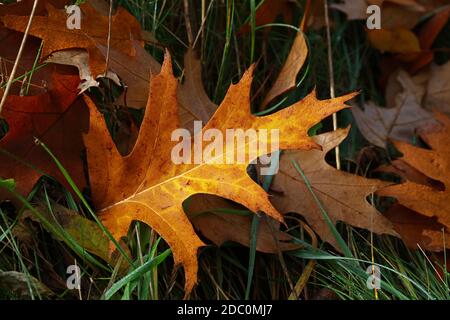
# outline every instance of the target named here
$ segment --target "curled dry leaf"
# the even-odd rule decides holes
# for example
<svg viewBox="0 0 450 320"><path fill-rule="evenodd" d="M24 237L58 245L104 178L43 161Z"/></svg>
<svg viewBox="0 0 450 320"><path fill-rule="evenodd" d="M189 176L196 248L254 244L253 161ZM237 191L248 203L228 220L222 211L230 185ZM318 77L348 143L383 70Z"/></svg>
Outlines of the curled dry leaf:
<svg viewBox="0 0 450 320"><path fill-rule="evenodd" d="M216 195L240 203L255 213L260 211L281 222L282 216L271 204L265 191L247 175L247 164L223 164L234 148L224 148L228 152L217 154L207 162L203 161L199 164L175 164L171 159L171 151L178 144L171 140L172 131L179 128L177 94L177 80L173 77L170 57L167 55L160 74L151 79L147 108L136 144L128 156L122 157L117 150L109 134L103 117L89 101L91 114L89 133L85 136L93 201L104 224L117 239L125 236L132 221L137 220L147 223L166 240L172 249L175 263L183 265L186 277L185 286L188 295L196 282L198 268L197 251L204 244L198 237L183 210L182 204L190 196L200 193ZM328 100L317 100L314 93L289 107L272 115L261 117L253 116L250 111L250 90L252 79L252 71L247 71L238 84L232 85L216 113L204 127L202 133L209 129L216 129L225 137L226 129L235 128L261 130L279 129L279 149L310 149L318 146L307 134L308 129L326 117L346 107L345 102L355 96L353 94ZM264 151L260 149L257 153L258 158ZM248 159L248 140L245 150ZM271 137L267 143L271 145ZM205 152L206 146L201 150Z"/></svg>
<svg viewBox="0 0 450 320"><path fill-rule="evenodd" d="M288 56L278 76L273 85L269 91L266 95L262 103L263 110L273 99L286 92L296 87L296 79L297 75L304 64L308 55L308 50L307 45L303 31L298 31L291 48Z"/></svg>
<svg viewBox="0 0 450 320"><path fill-rule="evenodd" d="M44 62L66 65L77 67L81 81L79 88L81 93L91 87L95 87L99 85L92 75L89 68L89 58L88 54L85 50L76 49L67 50L59 51L52 53L50 57ZM105 77L110 79L120 86L120 81L116 74L108 70L106 73Z"/></svg>
<svg viewBox="0 0 450 320"><path fill-rule="evenodd" d="M442 124L433 126L428 126L419 132L421 137L431 149L430 150L413 146L403 142L396 142L395 145L403 154L402 161L419 171L436 182L432 184L422 184L415 178L416 182L408 181L398 185L390 186L384 188L377 192L380 195L393 197L397 199L399 204L425 217L437 219L435 221L445 227L444 231L448 233L450 226L450 202L449 204L450 193L449 189L450 183L450 119L443 114L436 113L436 118ZM442 231L440 234L433 233L434 236L427 234L431 238L433 245L439 243L444 244Z"/></svg>
<svg viewBox="0 0 450 320"><path fill-rule="evenodd" d="M273 182L272 187L274 191L271 200L275 207L283 213L294 212L301 214L316 233L325 241L331 244L339 251L339 247L326 222L317 203L307 187L305 181L294 166L293 161L298 163L308 180L314 192L320 201L331 220L335 223L341 221L353 226L370 230L379 234L397 235L391 223L384 217L367 201L367 197L388 183L374 179L369 179L335 169L325 161L326 154L337 146L347 137L349 129L338 129L338 130L313 137L314 142L322 146L323 150L293 151L283 153L280 160L280 169Z"/></svg>

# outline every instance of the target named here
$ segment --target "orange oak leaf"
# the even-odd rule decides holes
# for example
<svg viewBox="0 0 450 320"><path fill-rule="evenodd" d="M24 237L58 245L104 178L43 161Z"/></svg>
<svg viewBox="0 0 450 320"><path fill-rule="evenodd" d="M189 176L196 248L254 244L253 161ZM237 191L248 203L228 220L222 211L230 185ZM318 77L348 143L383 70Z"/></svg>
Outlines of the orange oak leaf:
<svg viewBox="0 0 450 320"><path fill-rule="evenodd" d="M172 149L179 143L171 140L172 133L179 128L177 93L177 80L173 77L171 59L167 52L160 74L151 78L148 103L137 141L131 153L124 157L118 152L110 136L102 116L88 99L90 110L90 129L85 138L92 194L99 215L105 225L117 239L125 236L132 221L138 220L148 224L166 240L172 249L176 266L180 264L184 267L186 296L190 293L196 282L198 266L197 255L198 249L204 245L196 234L183 209L183 203L188 197L199 193L216 195L236 202L255 212L264 212L269 216L279 221L283 220L282 216L272 205L265 191L247 175L248 162L257 158L248 159L244 164L221 164L223 160L235 152L235 148L225 148L226 152L217 152L213 157L195 164L176 164L171 160ZM279 130L279 149L308 149L320 147L307 134L308 129L329 115L347 107L344 103L356 95L352 94L329 100L317 100L314 93L309 94L306 98L272 115L258 117L250 114L250 92L252 77L252 69L245 73L239 83L230 87L223 101L209 122L203 127L202 134L213 128L225 137L227 129ZM238 149L249 156L249 139ZM258 157L268 152L259 148L254 156ZM199 153L205 153L209 146L204 144ZM269 136L267 142L270 146L273 136ZM195 156L195 142L191 151Z"/></svg>
<svg viewBox="0 0 450 320"><path fill-rule="evenodd" d="M369 204L366 198L378 189L388 184L377 179L369 179L335 169L325 161L326 154L337 146L348 136L349 128L326 133L313 137L314 142L322 146L323 150L297 151L290 151L283 153L280 159L280 170L274 178L271 189L274 190L271 200L275 207L283 213L294 212L302 214L315 232L325 241L331 244L337 249L339 248L313 196L308 189L305 181L299 173L292 161L297 162L303 171L313 190L323 206L331 220L335 223L339 221L361 228L367 229L376 233L396 235L391 223Z"/></svg>
<svg viewBox="0 0 450 320"><path fill-rule="evenodd" d="M80 29L67 29L66 22L68 17L65 10L58 10L49 3L46 3L47 16L35 16L30 30L30 34L43 40L42 59L48 58L52 52L68 49L78 48L87 50L89 57L89 64L91 72L95 78L105 73L106 65L106 58L97 47L97 44L101 44L106 45L108 41L108 27L109 23L108 16L103 16L88 3L80 5L82 16ZM116 50L132 58L136 53L132 43L133 40L141 40L141 30L138 21L129 13L124 9L119 7L112 19L110 46ZM22 32L25 31L29 18L25 16L5 15L0 20L7 28Z"/></svg>
<svg viewBox="0 0 450 320"><path fill-rule="evenodd" d="M79 77L72 75L65 75L54 73L48 92L33 96L9 96L0 116L7 121L10 130L0 141L0 178L13 178L16 182L16 190L23 195L27 195L40 177L44 174L50 175L62 183L66 181L47 153L39 146L34 143L34 137L40 138L58 158L71 175L76 183L81 188L85 187L85 182L81 152L84 148L81 134L81 130L87 130L88 118L86 107L81 100L77 100ZM5 191L0 191L0 200L5 199Z"/></svg>
<svg viewBox="0 0 450 320"><path fill-rule="evenodd" d="M388 52L405 54L420 53L420 47L419 40L415 34L411 31L407 29L403 28L397 29L380 29L368 30L368 37L369 41L373 47L383 52Z"/></svg>
<svg viewBox="0 0 450 320"><path fill-rule="evenodd" d="M419 131L419 135L432 150L417 147L403 142L396 142L395 145L399 151L403 153L401 160L410 166L416 169L436 182L432 183L423 184L416 178L412 181L407 181L401 184L385 187L377 192L379 195L393 197L397 199L399 204L423 216L436 219L436 222L445 227L445 232L448 232L450 227L450 193L449 189L450 183L450 118L440 113L436 113L435 117L442 125L428 126ZM440 237L440 243L444 243ZM435 239L434 243L439 242Z"/></svg>

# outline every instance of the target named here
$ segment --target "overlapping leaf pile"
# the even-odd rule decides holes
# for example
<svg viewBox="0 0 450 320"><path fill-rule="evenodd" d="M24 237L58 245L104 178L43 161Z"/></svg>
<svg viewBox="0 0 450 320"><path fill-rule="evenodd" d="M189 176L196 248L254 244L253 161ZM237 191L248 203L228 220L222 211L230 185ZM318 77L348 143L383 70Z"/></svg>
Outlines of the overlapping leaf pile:
<svg viewBox="0 0 450 320"><path fill-rule="evenodd" d="M415 146L402 142L396 142L396 147L403 153L403 157L393 162L392 167L383 169L399 174L407 181L398 185L386 187L377 192L381 195L395 197L398 201L398 205L387 214L395 221L396 229L411 246L418 244L427 249L438 251L448 247L450 220L449 194L450 152L450 118L441 113L436 114L439 125L422 127L419 132L420 136L431 150Z"/></svg>
<svg viewBox="0 0 450 320"><path fill-rule="evenodd" d="M405 188L432 188L414 184L393 186L378 180L368 179L337 170L325 162L325 155L347 138L348 130L339 130L310 138L307 133L309 129L329 116L347 107L346 103L355 94L319 101L313 92L297 102L275 113L260 118L250 112L250 95L253 67L246 71L237 84L231 85L219 107L210 101L202 85L200 64L192 48L186 52L184 64L184 81L181 85L173 74L171 57L167 51L162 66L143 47L144 36L136 19L121 7L111 16L112 37L107 48L109 18L104 11L95 8L95 1L90 1L80 6L84 19L80 30L65 29L66 14L62 9L66 1L48 0L41 1L32 25L25 55L21 61L19 73L32 70L41 39L43 43L40 61L46 62L31 79L16 81L0 116L8 122L9 130L0 141L0 178L14 178L19 194L27 195L42 175L48 175L69 186L49 156L33 142L36 136L47 145L67 170L79 188L89 187L97 214L116 239L126 236L131 223L136 220L146 223L163 237L172 249L175 263L184 266L186 295L192 290L197 280L198 250L203 245L192 224L205 236L218 244L231 240L247 245L249 241L249 217L210 215L199 217L185 213L183 206L188 198L195 199L191 210L207 212L215 206L227 207L239 205L254 212L261 212L271 218L261 229L257 249L266 252L296 248L292 244L278 243L266 233L275 231L275 239L289 241L289 235L280 232L278 224L284 221L283 214L294 212L301 214L323 240L337 247L325 222L317 198L333 222L340 221L381 234L404 235L397 226L370 205L366 198L381 188L383 194L395 196L403 206L429 217L435 216L442 226L450 227L443 203L448 195L442 191L426 189L436 211L444 208L442 213L418 207L405 196ZM217 161L206 161L196 164L175 164L171 159L172 148L177 144L171 138L172 132L179 128L191 129L193 120L203 120L206 124L202 130L215 129L225 136L227 129L280 130L280 150L291 150L280 157L280 169L270 190L272 197L246 173L251 158L244 164L223 164ZM119 147L112 137L103 116L92 99L79 93L99 84L97 79L107 77L128 88L115 102L123 108L145 109L143 121L125 147ZM262 103L262 109L279 96L296 86L296 77L308 55L304 32L298 31L286 62ZM0 47L0 55L10 61L15 61L11 49L17 50L28 19L31 1L24 1L19 4L0 7L0 35L12 45ZM405 146L405 162L433 179L440 180L448 172L447 147L437 142L442 137L427 133L423 135L438 154L424 156L428 164L415 161ZM376 144L383 147L388 138L397 138L386 133ZM215 154L215 160L227 158L228 147L224 154ZM303 169L306 179L301 177L294 162ZM448 135L448 121L441 116L445 129ZM12 198L1 192L0 200ZM212 202L204 194L216 196ZM87 154L87 162L81 156L85 150ZM314 195L310 193L307 184L311 185ZM266 155L260 150L256 157ZM408 241L416 241L407 235Z"/></svg>

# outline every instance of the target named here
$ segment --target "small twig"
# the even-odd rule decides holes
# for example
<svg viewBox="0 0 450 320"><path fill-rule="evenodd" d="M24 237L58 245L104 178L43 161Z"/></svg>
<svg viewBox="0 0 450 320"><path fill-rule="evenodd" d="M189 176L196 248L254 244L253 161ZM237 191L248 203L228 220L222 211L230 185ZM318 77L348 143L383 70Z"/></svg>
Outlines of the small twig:
<svg viewBox="0 0 450 320"><path fill-rule="evenodd" d="M112 16L113 0L110 0L109 3L109 7L108 26L108 31L107 46L106 59L106 63L104 75L106 77L108 73L109 62L110 56L110 43L111 39L112 21Z"/></svg>
<svg viewBox="0 0 450 320"><path fill-rule="evenodd" d="M200 31L202 34L202 42L201 47L202 57L203 59L203 49L205 46L205 36L204 27L204 23L206 20L206 11L205 9L206 5L205 1L207 0L202 0L202 23L200 27ZM215 0L212 0L210 3L211 6L211 3ZM209 12L209 8L208 6L208 10Z"/></svg>
<svg viewBox="0 0 450 320"><path fill-rule="evenodd" d="M330 89L330 96L333 100L335 97L335 93L334 72L332 54L330 27L328 7L328 0L325 0L324 3L325 18L327 38L328 56L329 73ZM339 171L341 167L340 158L340 153L339 146L335 146L335 150L336 166ZM332 116L333 120L333 130L337 130L337 115L335 112Z"/></svg>
<svg viewBox="0 0 450 320"><path fill-rule="evenodd" d="M30 15L27 26L25 30L24 34L18 53L12 70L5 90L0 103L0 115L2 111L3 106L6 102L7 97L11 88L12 83L20 61L26 42L32 22L36 9L38 2L38 0L34 0L33 6Z"/></svg>
<svg viewBox="0 0 450 320"><path fill-rule="evenodd" d="M201 24L200 28L201 36L201 52L203 56L204 40L204 22L206 19L206 0L201 0ZM195 42L194 40L194 44L195 46ZM211 2L212 4L212 1Z"/></svg>
<svg viewBox="0 0 450 320"><path fill-rule="evenodd" d="M193 43L193 37L192 28L190 20L189 7L189 0L185 0L183 1L184 7L184 14L186 26L186 28L188 39L189 47L192 47Z"/></svg>
<svg viewBox="0 0 450 320"><path fill-rule="evenodd" d="M202 19L200 29L196 36L194 41L192 45L193 48L195 48L197 42L200 36L201 36L202 46L203 49L204 35L204 25L207 19L207 17L214 1L215 0L211 0L204 16L203 15L203 11L202 12ZM202 9L203 10L203 7Z"/></svg>

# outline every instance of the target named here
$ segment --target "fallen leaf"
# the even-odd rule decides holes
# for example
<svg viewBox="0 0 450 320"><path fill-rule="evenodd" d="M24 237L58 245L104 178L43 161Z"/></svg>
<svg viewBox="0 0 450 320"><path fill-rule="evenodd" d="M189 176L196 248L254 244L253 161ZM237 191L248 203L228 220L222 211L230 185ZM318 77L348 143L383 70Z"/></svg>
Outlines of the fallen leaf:
<svg viewBox="0 0 450 320"><path fill-rule="evenodd" d="M364 0L345 0L340 3L334 3L330 5L330 8L332 8L340 11L346 14L348 20L360 20L367 19L368 16L366 12L368 5L368 3Z"/></svg>
<svg viewBox="0 0 450 320"><path fill-rule="evenodd" d="M403 4L398 2L390 1L384 1L381 6L381 27L384 29L396 30L399 29L407 29L411 30L417 25L420 20L428 11L422 6L418 5L416 1L412 1L408 4Z"/></svg>
<svg viewBox="0 0 450 320"><path fill-rule="evenodd" d="M445 64L440 66L436 65L431 65L431 72L429 81L427 85L426 91L425 104L426 108L433 110L433 109L450 115L450 61Z"/></svg>
<svg viewBox="0 0 450 320"><path fill-rule="evenodd" d="M431 63L434 58L434 53L432 49L432 46L437 37L448 22L450 15L450 8L439 11L419 29L418 35L421 51L420 53L407 53L396 57L397 60L407 62L406 69L412 74L416 74L420 70Z"/></svg>
<svg viewBox="0 0 450 320"><path fill-rule="evenodd" d="M421 4L414 0L345 0L340 3L333 4L329 7L339 10L346 14L348 20L365 20L368 18L367 9L370 5L376 5L380 7L381 19L381 27L389 29L403 28L410 29L415 26L423 14L427 12L426 8Z"/></svg>
<svg viewBox="0 0 450 320"><path fill-rule="evenodd" d="M152 77L160 72L161 66L144 48L140 47L137 41L134 45L137 53L135 59L130 60L127 56L115 51L111 50L111 55L110 66L111 70L118 74L122 81L126 86L126 90L116 102L117 103L132 108L140 109L145 107L147 103L149 82ZM178 88L177 94L180 105L179 114L182 128L192 129L194 120L207 122L218 107L209 98L204 89L201 74L201 62L195 55L194 49L187 49L184 59L184 82ZM99 49L106 55L106 46L99 46Z"/></svg>
<svg viewBox="0 0 450 320"><path fill-rule="evenodd" d="M433 186L433 181L428 177L418 170L401 160L394 160L388 165L377 168L376 171L380 172L389 173L397 175L405 180L412 181L416 183L426 185Z"/></svg>
<svg viewBox="0 0 450 320"><path fill-rule="evenodd" d="M29 16L31 12L32 8L34 4L34 0L23 0L15 2L8 4L4 4L0 5L0 16L3 16L9 14L21 16ZM63 9L65 5L72 3L70 0L39 0L35 12L35 16L41 15L45 15L46 11L46 5L50 4L54 7L61 9Z"/></svg>
<svg viewBox="0 0 450 320"><path fill-rule="evenodd" d="M325 220L317 203L307 187L305 182L291 161L297 162L307 178L313 190L333 223L340 221L356 227L367 229L379 234L397 235L391 223L385 218L372 206L368 202L366 198L380 188L387 185L387 183L376 179L369 179L335 169L325 161L326 154L340 144L348 136L349 128L338 130L313 137L314 142L322 146L322 150L298 151L285 152L281 155L279 172L274 178L271 189L275 191L270 199L276 208L283 213L294 212L301 214L316 233L320 236L322 240L331 244L339 251L339 247Z"/></svg>
<svg viewBox="0 0 450 320"><path fill-rule="evenodd" d="M122 53L112 48L110 50L110 59L109 68L119 76L126 88L123 94L117 99L116 103L125 106L136 109L140 109L145 108L147 102L149 82L150 76L160 73L161 65L141 46L139 41L134 40L131 42L136 53L134 57L130 58L127 54ZM103 45L97 45L98 48L105 56L107 52L107 46Z"/></svg>
<svg viewBox="0 0 450 320"><path fill-rule="evenodd" d="M40 297L51 297L55 295L47 286L31 275L15 271L0 271L0 288L9 290L17 295L22 298Z"/></svg>
<svg viewBox="0 0 450 320"><path fill-rule="evenodd" d="M10 95L38 95L46 92L52 79L52 73L56 70L61 73L65 73L69 74L73 73L73 68L69 66L59 66L55 69L55 65L51 64L44 66L38 65L36 69L31 74L25 75L32 70L40 47L41 40L35 37L29 36L25 45L23 53L16 72L16 80L12 85L10 91ZM9 78L23 37L21 33L4 28L0 26L0 41L2 45L0 47L0 81L3 86ZM20 77L26 75L24 79L17 79ZM28 87L28 92L24 89Z"/></svg>
<svg viewBox="0 0 450 320"><path fill-rule="evenodd" d="M190 198L191 205L188 206L186 213L196 229L207 238L212 241L215 245L220 246L227 242L231 241L239 243L245 246L250 247L252 215L242 215L245 208L219 197L208 195L196 195ZM256 250L262 252L275 254L279 251L296 250L299 246L291 242L292 237L286 233L279 230L281 224L271 219L261 219L257 235ZM225 214L221 211L229 211Z"/></svg>
<svg viewBox="0 0 450 320"><path fill-rule="evenodd" d="M42 39L44 43L42 50L42 58L44 59L50 56L53 52L68 49L82 49L87 50L89 57L89 68L94 78L104 74L106 70L106 57L101 53L97 47L98 44L107 45L109 20L107 16L102 16L88 3L84 3L79 6L83 15L80 29L69 30L66 26L67 15L65 10L58 10L49 3L45 3L47 16L38 16L34 17L29 34ZM124 9L119 7L115 15L112 16L112 22L110 47L130 57L134 57L136 53L132 41L135 40L141 40L141 32L139 23L133 16ZM28 17L12 15L4 15L0 20L7 28L21 32L25 31L28 21Z"/></svg>
<svg viewBox="0 0 450 320"><path fill-rule="evenodd" d="M442 224L438 223L436 218L429 218L419 214L416 212L398 204L393 204L384 215L393 224L395 231L399 234L405 245L412 249L418 249L419 247L425 250L440 252L444 246L448 248L449 243L450 233L446 232L445 228Z"/></svg>
<svg viewBox="0 0 450 320"><path fill-rule="evenodd" d="M191 48L189 48L184 57L184 82L178 88L177 95L179 103L182 107L180 116L181 124L184 128L193 129L193 120L200 120L206 123L211 117L217 109L217 105L210 100L203 86L201 62L195 55L195 51Z"/></svg>
<svg viewBox="0 0 450 320"><path fill-rule="evenodd" d="M70 65L75 67L79 70L79 74L81 81L79 86L80 94L85 91L89 88L98 86L99 84L94 78L91 73L89 67L89 58L88 54L85 50L77 49L67 50L59 51L52 53L49 58L46 59L45 62L66 65ZM106 73L105 77L110 79L118 85L122 84L116 74L108 70Z"/></svg>
<svg viewBox="0 0 450 320"><path fill-rule="evenodd" d="M397 185L385 187L377 192L379 195L393 197L397 199L399 204L423 216L430 218L435 218L437 222L445 227L447 233L450 226L450 208L448 199L450 198L449 192L450 179L449 175L450 169L450 163L449 159L450 151L450 119L442 113L435 113L436 118L440 123L440 125L428 126L419 131L420 136L430 148L430 150L418 147L402 142L396 142L395 145L399 151L404 155L401 160L424 174L430 178L441 183L441 187L434 187L410 181ZM440 238L433 238L433 243L443 243L442 238L442 233L440 233ZM432 237L429 233L428 236Z"/></svg>
<svg viewBox="0 0 450 320"><path fill-rule="evenodd" d="M306 4L305 7L305 14L307 19L307 27L312 29L314 30L318 30L326 26L324 0L313 0L315 1L308 0L307 5ZM330 22L331 27L333 25L333 21L331 21ZM309 4L310 5L309 12L307 6ZM330 20L333 18L329 17Z"/></svg>
<svg viewBox="0 0 450 320"><path fill-rule="evenodd" d="M183 201L192 195L200 193L217 195L241 204L254 212L263 212L281 222L282 216L271 204L265 191L247 175L247 164L226 165L217 163L229 156L230 148L227 153L219 153L212 159L196 164L185 164L175 165L171 159L171 150L176 144L171 138L172 131L178 128L177 82L172 73L171 59L167 54L161 73L151 79L148 104L137 142L131 153L123 158L117 150L109 134L102 116L88 99L91 117L89 132L85 139L93 201L104 224L117 239L125 236L132 221L139 220L149 225L164 238L171 247L176 265L183 265L186 277L185 288L186 294L190 293L196 281L198 268L197 251L203 244L195 233L193 228L182 208ZM249 129L279 129L279 149L310 149L318 146L307 135L308 129L329 115L346 107L345 102L355 96L353 94L329 100L317 100L314 92L293 105L274 114L262 117L253 116L250 112L250 90L252 79L252 71L247 71L238 84L231 86L225 98L212 118L204 127L202 132L215 128L225 136L226 129L234 128Z"/></svg>
<svg viewBox="0 0 450 320"><path fill-rule="evenodd" d="M22 96L9 95L1 114L9 126L9 131L0 141L0 177L13 178L16 182L16 190L23 195L28 195L39 178L45 174L49 175L55 178L70 190L70 186L50 157L42 148L34 143L35 136L43 141L62 163L76 183L79 188L84 188L85 180L81 152L84 148L80 131L87 130L87 108L81 100L77 100L79 79L76 75L61 75L54 72L49 92L34 96ZM5 190L0 190L0 199L4 200L7 195Z"/></svg>
<svg viewBox="0 0 450 320"><path fill-rule="evenodd" d="M409 76L406 72L400 72L397 79L403 87L403 91L396 96L396 105L392 108L383 108L379 107L370 101L364 104L364 111L356 107L352 109L353 115L363 136L374 145L385 148L388 140L394 140L411 141L414 136L416 128L422 125L435 123L433 116L430 112L422 108L414 93L414 86Z"/></svg>
<svg viewBox="0 0 450 320"><path fill-rule="evenodd" d="M82 216L76 212L54 203L52 203L50 213L48 206L40 205L35 205L34 208L40 212L47 220L51 224L55 227L61 228L66 232L82 247L87 251L94 254L108 262L112 261L109 252L109 240L97 224L97 223ZM34 213L28 210L25 210L20 219L30 219L37 222L41 222ZM59 236L52 233L52 235L56 240L63 241ZM45 224L41 225L45 228ZM51 232L51 230L46 231Z"/></svg>
<svg viewBox="0 0 450 320"><path fill-rule="evenodd" d="M420 52L420 46L419 41L416 35L411 31L407 29L375 29L367 31L369 41L373 47L382 52L403 53L416 53Z"/></svg>
<svg viewBox="0 0 450 320"><path fill-rule="evenodd" d="M450 17L450 8L442 10L435 15L424 25L419 32L419 38L420 44L422 49L430 49L438 35L442 30L447 23Z"/></svg>
<svg viewBox="0 0 450 320"><path fill-rule="evenodd" d="M43 66L38 64L31 74L26 75L26 73L31 71L38 57L41 40L32 36L28 36L23 51L22 55L17 67L16 76L18 78L25 75L24 79L17 79L13 83L8 94L15 95L36 95L46 92L51 81L54 68L54 64L50 64ZM9 78L14 64L23 38L23 34L6 28L0 22L0 41L2 45L0 48L0 84L4 84ZM24 0L19 2L0 6L0 17L10 14L27 17L30 13L35 0ZM68 1L64 0L42 0L37 3L35 16L46 14L45 8L45 4L49 3L58 8L63 8ZM70 73L72 68L68 66L66 67L61 66L57 68L59 72L66 73Z"/></svg>
<svg viewBox="0 0 450 320"><path fill-rule="evenodd" d="M396 105L396 101L398 96L402 94L402 92L407 91L407 93L415 97L416 101L423 105L423 101L426 94L426 87L430 77L430 73L428 69L424 69L424 70L418 73L413 76L408 75L403 69L396 69L389 77L385 91L385 96L386 106L391 107Z"/></svg>
<svg viewBox="0 0 450 320"><path fill-rule="evenodd" d="M262 108L265 109L268 104L275 98L284 93L296 87L296 78L298 73L302 67L308 55L308 50L306 42L303 31L300 30L297 34L295 38L291 48L288 56L277 78L269 91L266 95L262 103Z"/></svg>
<svg viewBox="0 0 450 320"><path fill-rule="evenodd" d="M415 74L431 63L434 57L434 51L431 46L448 21L450 14L450 9L445 7L440 11L439 6L443 4L438 0L425 2L421 0L418 8L408 9L404 5L387 2L383 3L381 21L382 30L368 30L368 34L369 40L374 47L384 52L392 52L396 54L392 56L385 56L382 61L383 79L387 79L390 73L394 69L386 69L386 66L393 65L396 69L400 65L411 74ZM431 13L435 14L422 25L418 31L412 33L412 30L426 15Z"/></svg>

